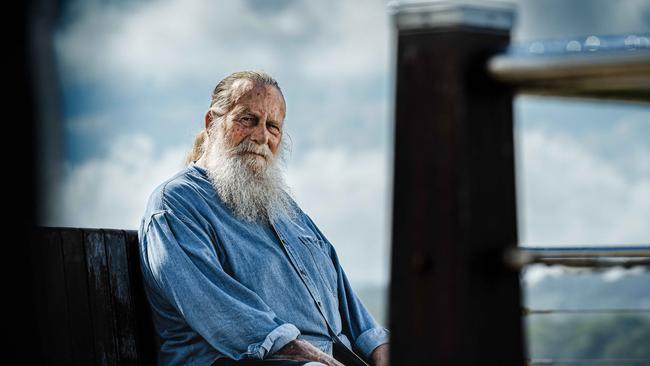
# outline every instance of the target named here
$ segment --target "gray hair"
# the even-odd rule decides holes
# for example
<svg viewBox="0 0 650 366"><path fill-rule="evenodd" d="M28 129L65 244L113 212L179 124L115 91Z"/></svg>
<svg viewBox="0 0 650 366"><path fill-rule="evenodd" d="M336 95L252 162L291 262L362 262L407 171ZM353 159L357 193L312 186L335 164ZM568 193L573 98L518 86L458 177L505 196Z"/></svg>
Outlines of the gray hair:
<svg viewBox="0 0 650 366"><path fill-rule="evenodd" d="M220 121L233 107L248 88L248 83L241 83L241 81L248 81L256 85L266 85L275 87L283 97L282 92L276 80L264 72L247 70L235 72L227 76L218 83L214 89L211 98L209 109L213 120ZM186 155L185 162L186 165L195 160L199 159L205 151L206 144L208 143L208 132L205 127L196 135L192 150Z"/></svg>

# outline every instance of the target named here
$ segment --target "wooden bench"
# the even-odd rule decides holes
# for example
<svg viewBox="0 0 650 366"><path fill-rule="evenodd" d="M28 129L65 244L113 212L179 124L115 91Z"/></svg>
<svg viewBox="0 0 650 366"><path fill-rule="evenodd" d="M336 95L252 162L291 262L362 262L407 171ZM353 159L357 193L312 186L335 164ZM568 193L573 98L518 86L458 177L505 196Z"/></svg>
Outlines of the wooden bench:
<svg viewBox="0 0 650 366"><path fill-rule="evenodd" d="M38 332L37 344L46 364L65 365L155 365L156 341L152 325L149 306L143 288L139 264L137 231L133 230L39 227L32 231L31 251L36 305L36 317Z"/></svg>

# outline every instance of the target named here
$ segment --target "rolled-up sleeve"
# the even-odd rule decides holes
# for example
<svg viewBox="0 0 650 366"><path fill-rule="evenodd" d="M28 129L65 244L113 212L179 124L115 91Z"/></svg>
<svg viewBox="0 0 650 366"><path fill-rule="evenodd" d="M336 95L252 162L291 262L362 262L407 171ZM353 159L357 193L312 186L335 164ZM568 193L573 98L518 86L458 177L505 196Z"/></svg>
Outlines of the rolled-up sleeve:
<svg viewBox="0 0 650 366"><path fill-rule="evenodd" d="M375 327L365 331L360 335L356 338L355 343L358 349L363 353L366 358L369 358L373 350L380 345L389 342L389 332L386 328L382 327Z"/></svg>
<svg viewBox="0 0 650 366"><path fill-rule="evenodd" d="M300 333L296 326L279 319L257 294L247 288L225 272L218 258L210 233L195 222L175 212L164 210L152 215L141 239L141 260L146 286L152 286L164 297L194 331L201 335L207 342L219 352L235 360L248 358L263 359L276 352L285 345L298 337Z"/></svg>

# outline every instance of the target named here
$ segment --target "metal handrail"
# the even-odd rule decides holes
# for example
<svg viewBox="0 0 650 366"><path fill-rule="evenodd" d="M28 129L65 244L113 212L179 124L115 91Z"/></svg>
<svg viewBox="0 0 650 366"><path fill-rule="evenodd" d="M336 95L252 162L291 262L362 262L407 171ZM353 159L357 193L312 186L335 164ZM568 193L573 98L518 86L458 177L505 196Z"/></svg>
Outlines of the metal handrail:
<svg viewBox="0 0 650 366"><path fill-rule="evenodd" d="M582 309L534 309L523 307L522 310L522 316L539 315L550 315L561 314L565 315L569 314L576 315L611 314L631 314L650 313L650 308L604 308Z"/></svg>
<svg viewBox="0 0 650 366"><path fill-rule="evenodd" d="M504 257L505 263L510 267L518 270L526 266L533 264L558 265L573 267L600 268L615 267L621 267L628 268L640 266L650 266L650 246L646 245L640 245L636 246L621 246L559 247L519 247L511 248L505 252Z"/></svg>
<svg viewBox="0 0 650 366"><path fill-rule="evenodd" d="M495 79L513 85L520 93L560 96L570 96L650 102L650 34L633 35L626 34L614 36L587 36L573 39L537 41L514 44L508 48L506 52L490 58L487 65L488 71Z"/></svg>
<svg viewBox="0 0 650 366"><path fill-rule="evenodd" d="M610 366L633 365L646 366L650 363L650 359L645 358L631 359L633 358L627 359L620 358L618 359L536 359L528 361L527 366L550 366L573 365L589 365Z"/></svg>

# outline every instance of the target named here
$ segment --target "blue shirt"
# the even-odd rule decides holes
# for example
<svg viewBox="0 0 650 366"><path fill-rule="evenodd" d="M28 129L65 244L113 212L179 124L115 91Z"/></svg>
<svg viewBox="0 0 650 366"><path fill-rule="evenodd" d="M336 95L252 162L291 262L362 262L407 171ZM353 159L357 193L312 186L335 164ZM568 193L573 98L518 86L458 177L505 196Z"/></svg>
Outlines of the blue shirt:
<svg viewBox="0 0 650 366"><path fill-rule="evenodd" d="M276 218L270 223L246 222L235 217L233 213L221 200L212 185L205 169L191 162L188 166L158 186L150 196L138 231L140 260L146 295L152 309L153 321L160 345L158 360L159 365L209 365L223 356L238 360L246 358L265 359L296 338L301 338L332 355L332 338L329 334L327 324L349 348L353 348L367 358L376 347L388 341L389 332L375 321L352 289L338 259L335 249L306 214L296 206L298 219Z"/></svg>

